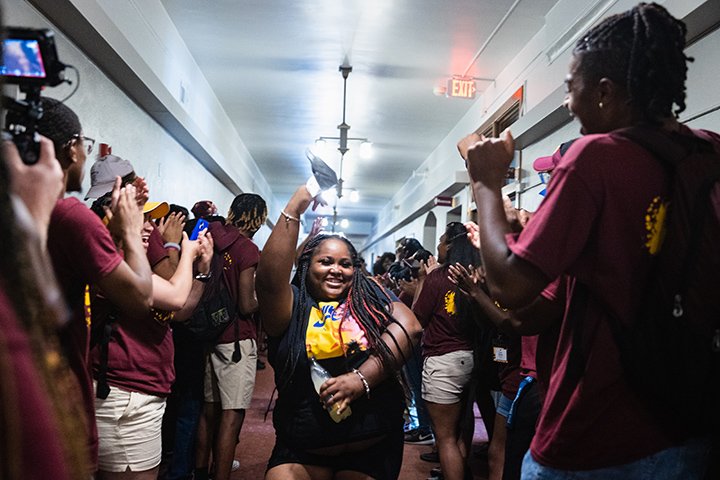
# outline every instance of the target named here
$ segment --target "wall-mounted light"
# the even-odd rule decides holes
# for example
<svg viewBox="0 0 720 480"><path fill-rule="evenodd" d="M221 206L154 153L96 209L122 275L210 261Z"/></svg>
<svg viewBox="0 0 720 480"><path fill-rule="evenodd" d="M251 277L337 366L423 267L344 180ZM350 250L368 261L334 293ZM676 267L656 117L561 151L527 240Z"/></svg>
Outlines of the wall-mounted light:
<svg viewBox="0 0 720 480"><path fill-rule="evenodd" d="M351 190L349 195L350 199L351 202L356 203L359 201L359 192L356 190Z"/></svg>
<svg viewBox="0 0 720 480"><path fill-rule="evenodd" d="M346 229L348 228L350 223L348 219L347 218L343 218L340 222L340 227L344 229Z"/></svg>
<svg viewBox="0 0 720 480"><path fill-rule="evenodd" d="M372 157L373 151L373 146L372 142L366 141L365 141L360 144L359 151L359 156L364 159L368 159Z"/></svg>

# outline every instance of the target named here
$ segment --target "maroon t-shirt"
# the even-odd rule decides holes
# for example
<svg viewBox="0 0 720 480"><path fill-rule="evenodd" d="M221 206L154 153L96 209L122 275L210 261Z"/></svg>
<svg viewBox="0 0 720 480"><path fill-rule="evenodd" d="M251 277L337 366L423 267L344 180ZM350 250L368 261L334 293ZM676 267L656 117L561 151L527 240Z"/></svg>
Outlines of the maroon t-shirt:
<svg viewBox="0 0 720 480"><path fill-rule="evenodd" d="M168 396L175 377L174 361L174 346L171 329L169 327L169 312L152 309L152 313L140 318L134 318L115 311L116 318L108 348L108 357L106 378L109 385L118 387L124 390L159 396ZM168 256L159 230L153 229L148 240L148 248L146 254L150 265L154 266ZM93 302L93 318L107 319L112 307L105 298L96 297ZM97 377L100 361L100 350L97 346L91 352L94 377Z"/></svg>
<svg viewBox="0 0 720 480"><path fill-rule="evenodd" d="M224 275L230 290L230 294L234 301L238 303L240 273L249 268L256 269L260 253L258 247L249 239L241 235L238 229L231 225L225 225L219 222L211 222L209 229L214 241L215 250L222 252L224 260ZM252 315L241 315L236 309L236 318L223 332L217 340L216 344L231 343L237 340L257 339L257 327Z"/></svg>
<svg viewBox="0 0 720 480"><path fill-rule="evenodd" d="M147 256L151 267L155 267L158 263L169 256L167 250L164 246L162 235L158 229L154 228L149 236L148 241Z"/></svg>
<svg viewBox="0 0 720 480"><path fill-rule="evenodd" d="M498 375L500 386L500 390L504 396L510 399L514 399L517 393L522 378L520 365L521 361L521 336L515 334L511 335L503 334L502 337L503 341L503 345L507 350L506 354L507 358L507 363L498 363L499 368Z"/></svg>
<svg viewBox="0 0 720 480"><path fill-rule="evenodd" d="M460 318L457 314L455 296L455 286L449 281L447 269L443 267L430 272L426 277L418 298L413 307L413 311L424 329L422 337L422 358L441 355L462 350L473 350L471 341L463 331Z"/></svg>
<svg viewBox="0 0 720 480"><path fill-rule="evenodd" d="M122 261L122 257L117 251L109 232L98 216L77 199L73 197L59 200L52 213L48 233L48 249L59 284L63 291L66 302L71 310L71 318L68 324L60 333L60 338L71 368L77 376L81 387L88 418L90 450L93 464L97 464L97 434L94 407L94 395L88 359L89 347L89 326L86 321L84 303L85 285L95 283L111 273Z"/></svg>
<svg viewBox="0 0 720 480"><path fill-rule="evenodd" d="M670 446L670 442L627 384L610 327L610 314L628 324L642 296L643 282L650 264L649 247L652 243L658 203L667 196L667 179L661 163L643 148L629 141L609 134L583 136L571 146L553 173L544 201L517 241L509 240L511 251L540 269L549 278L556 278L565 272L568 276L568 302L572 299L577 281L587 286L589 298L582 321L584 353L587 359L584 373L579 382L573 382L566 374L574 327L565 317L562 325L548 391L531 449L532 456L541 464L559 469L576 470L609 467L634 461Z"/></svg>
<svg viewBox="0 0 720 480"><path fill-rule="evenodd" d="M158 396L168 396L175 377L174 362L174 344L166 312L153 310L153 313L140 318L134 318L117 312L108 348L107 381L110 386L115 386L127 391L131 391ZM96 298L93 303L93 318L105 318L111 307L106 299ZM97 346L91 352L94 374L97 375L100 362L100 350Z"/></svg>
<svg viewBox="0 0 720 480"><path fill-rule="evenodd" d="M16 419L20 428L20 435L12 440L21 442L20 462L23 478L34 479L65 479L72 480L65 460L60 433L47 393L40 383L40 374L35 366L27 335L18 322L12 307L2 288L0 288L0 350L5 356L2 362L7 364L10 377L1 381L12 386L10 401L14 402ZM4 436L10 432L2 432ZM0 398L0 402L7 401Z"/></svg>
<svg viewBox="0 0 720 480"><path fill-rule="evenodd" d="M540 334L531 336L523 336L521 345L522 353L520 366L522 375L535 377L540 387L541 395L547 392L552 364L555 353L560 326L559 321ZM565 277L561 276L546 287L541 294L544 298L552 302L560 301L565 298L565 291L566 286Z"/></svg>

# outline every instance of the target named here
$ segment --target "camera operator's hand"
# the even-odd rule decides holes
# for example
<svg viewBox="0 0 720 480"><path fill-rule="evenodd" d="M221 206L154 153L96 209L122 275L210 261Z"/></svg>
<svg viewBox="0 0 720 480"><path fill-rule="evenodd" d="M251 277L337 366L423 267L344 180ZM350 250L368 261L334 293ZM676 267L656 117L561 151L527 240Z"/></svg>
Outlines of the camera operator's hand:
<svg viewBox="0 0 720 480"><path fill-rule="evenodd" d="M53 143L45 137L41 137L39 161L33 165L26 165L22 160L14 143L8 140L3 142L3 157L8 167L11 179L11 192L22 201L33 219L37 231L44 245L51 214L56 203L64 190L63 173L59 163L55 158L55 153Z"/></svg>

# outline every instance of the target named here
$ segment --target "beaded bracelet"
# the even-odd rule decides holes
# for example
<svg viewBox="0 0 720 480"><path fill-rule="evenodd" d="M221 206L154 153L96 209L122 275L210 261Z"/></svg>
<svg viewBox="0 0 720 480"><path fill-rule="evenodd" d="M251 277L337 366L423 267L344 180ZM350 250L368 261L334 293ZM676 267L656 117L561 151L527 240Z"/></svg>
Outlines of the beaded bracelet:
<svg viewBox="0 0 720 480"><path fill-rule="evenodd" d="M295 221L299 223L299 219L288 214L283 210L282 209L281 213L285 218L286 223L288 223L291 221Z"/></svg>
<svg viewBox="0 0 720 480"><path fill-rule="evenodd" d="M367 398L370 399L370 388L366 378L359 370L355 369L351 370L359 376L360 380L361 380L364 387Z"/></svg>

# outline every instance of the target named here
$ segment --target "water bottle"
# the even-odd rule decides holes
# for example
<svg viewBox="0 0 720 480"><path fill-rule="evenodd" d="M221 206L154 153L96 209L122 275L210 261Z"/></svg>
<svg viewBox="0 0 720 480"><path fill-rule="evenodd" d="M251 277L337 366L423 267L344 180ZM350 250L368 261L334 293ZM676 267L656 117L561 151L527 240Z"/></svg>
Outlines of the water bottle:
<svg viewBox="0 0 720 480"><path fill-rule="evenodd" d="M310 375L316 391L319 394L321 386L332 377L327 370L322 367L317 361L313 355L309 360L310 364ZM350 406L347 406L345 410L341 413L337 412L336 404L332 404L328 410L332 420L338 423L351 415L351 411Z"/></svg>

